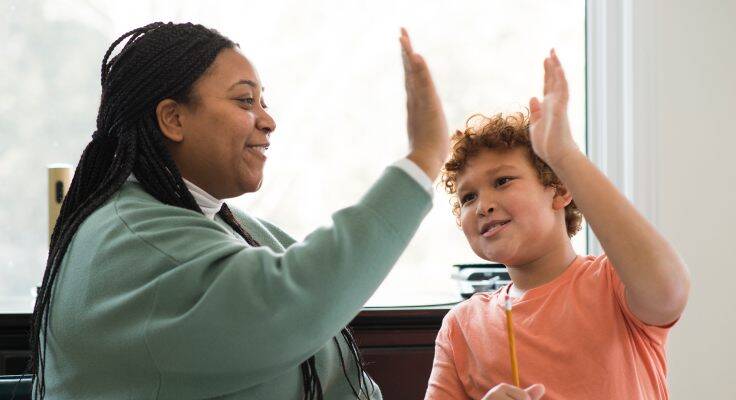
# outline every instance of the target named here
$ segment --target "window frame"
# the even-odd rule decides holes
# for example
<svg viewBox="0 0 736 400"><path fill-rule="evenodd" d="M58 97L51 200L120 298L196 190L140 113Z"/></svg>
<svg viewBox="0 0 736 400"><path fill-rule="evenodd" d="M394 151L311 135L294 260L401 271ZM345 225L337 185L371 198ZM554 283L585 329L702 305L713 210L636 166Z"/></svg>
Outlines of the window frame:
<svg viewBox="0 0 736 400"><path fill-rule="evenodd" d="M658 115L656 98L658 62L657 53L646 50L656 48L652 42L653 35L646 33L656 31L658 24L656 16L655 6L652 2L636 3L632 0L613 2L598 0L587 0L586 5L586 137L588 157L618 188L651 223L657 226L656 200L656 185L659 172L657 168L657 146L659 142L659 123L653 116ZM601 255L603 248L588 224L588 253Z"/></svg>

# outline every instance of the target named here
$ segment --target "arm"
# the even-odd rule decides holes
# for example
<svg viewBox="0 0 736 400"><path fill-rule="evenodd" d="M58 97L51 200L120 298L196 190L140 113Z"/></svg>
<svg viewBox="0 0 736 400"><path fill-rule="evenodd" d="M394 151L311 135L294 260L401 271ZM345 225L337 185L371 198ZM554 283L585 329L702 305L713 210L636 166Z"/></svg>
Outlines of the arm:
<svg viewBox="0 0 736 400"><path fill-rule="evenodd" d="M148 243L168 244L180 252L177 259L167 253L176 266L156 279L156 300L146 325L146 340L157 366L184 375L206 370L213 376L236 376L252 385L261 382L297 365L315 353L332 337L351 320L380 284L405 248L431 206L431 196L411 178L398 168L390 167L384 175L355 206L333 213L332 226L316 230L302 242L293 244L279 255L266 248L247 248L227 235L214 222L183 216L157 221L142 218L140 224L164 228L155 238L147 238ZM403 48L407 99L407 124L410 147L409 156L431 179L435 178L450 149L445 117L426 64L411 48L408 36L404 30L400 39ZM193 233L201 234L196 247L182 243L181 237Z"/></svg>
<svg viewBox="0 0 736 400"><path fill-rule="evenodd" d="M378 287L402 252L431 206L430 197L425 190L399 169L391 167L357 204L332 214L332 226L315 230L303 242L292 245L282 253L276 253L267 248L250 248L236 240L218 224L188 210L162 205L142 207L136 204L120 207L118 214L132 234L127 236L131 247L137 239L164 257L148 259L165 259L167 264L145 265L145 271L158 271L158 277L140 291L153 290L155 299L143 325L146 343L156 365L165 379L178 376L207 377L238 377L221 384L257 384L296 366L315 353L349 322ZM126 295L120 302L136 300L135 296ZM205 375L197 375L197 371L208 371Z"/></svg>
<svg viewBox="0 0 736 400"><path fill-rule="evenodd" d="M625 286L628 306L637 317L649 325L665 325L677 319L686 305L690 284L689 274L683 261L671 245L667 241L587 158L576 146L570 132L566 111L568 96L567 82L558 58L552 50L550 57L545 60L544 98L542 102L533 97L530 102L530 134L534 150L555 172L573 194L575 201L593 230Z"/></svg>
<svg viewBox="0 0 736 400"><path fill-rule="evenodd" d="M450 333L456 323L451 310L445 317L441 328L435 341L435 351L433 365L428 384L428 388L424 400L431 400L436 399L441 400L466 400L468 397L459 378L455 364L452 349L452 341Z"/></svg>

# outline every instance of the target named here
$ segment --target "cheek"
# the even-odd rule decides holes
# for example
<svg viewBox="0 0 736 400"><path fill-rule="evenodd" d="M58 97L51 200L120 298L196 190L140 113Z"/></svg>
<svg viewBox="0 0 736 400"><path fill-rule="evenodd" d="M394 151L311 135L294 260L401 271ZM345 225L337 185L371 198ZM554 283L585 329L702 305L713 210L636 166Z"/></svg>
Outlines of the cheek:
<svg viewBox="0 0 736 400"><path fill-rule="evenodd" d="M555 216L551 209L546 209L542 203L526 200L526 203L516 203L516 209L513 213L516 219L524 229L526 237L534 241L538 240L545 236L550 230L554 228L555 220Z"/></svg>
<svg viewBox="0 0 736 400"><path fill-rule="evenodd" d="M219 133L225 141L227 141L231 147L234 146L238 147L238 150L243 149L247 140L253 132L255 119L251 113L241 110L235 110L237 111L223 112L218 119Z"/></svg>
<svg viewBox="0 0 736 400"><path fill-rule="evenodd" d="M252 112L243 110L235 114L231 120L233 126L238 129L249 132L253 130L255 125L255 116Z"/></svg>
<svg viewBox="0 0 736 400"><path fill-rule="evenodd" d="M460 222L461 228L466 238L470 239L472 236L475 228L473 227L477 226L477 221L473 218L471 214L467 212L463 212L461 209Z"/></svg>

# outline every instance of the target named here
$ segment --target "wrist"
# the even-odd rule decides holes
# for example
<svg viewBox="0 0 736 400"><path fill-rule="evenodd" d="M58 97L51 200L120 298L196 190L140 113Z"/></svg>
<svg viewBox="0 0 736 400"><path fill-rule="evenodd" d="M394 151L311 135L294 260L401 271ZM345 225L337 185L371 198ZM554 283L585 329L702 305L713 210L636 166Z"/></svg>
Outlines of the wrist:
<svg viewBox="0 0 736 400"><path fill-rule="evenodd" d="M431 181L435 180L439 174L439 172L442 167L445 161L438 157L425 154L419 151L413 151L406 157L413 162L428 176Z"/></svg>
<svg viewBox="0 0 736 400"><path fill-rule="evenodd" d="M570 163L574 163L580 156L585 157L587 156L580 150L576 144L574 144L559 154L549 158L546 162L555 172L565 169Z"/></svg>

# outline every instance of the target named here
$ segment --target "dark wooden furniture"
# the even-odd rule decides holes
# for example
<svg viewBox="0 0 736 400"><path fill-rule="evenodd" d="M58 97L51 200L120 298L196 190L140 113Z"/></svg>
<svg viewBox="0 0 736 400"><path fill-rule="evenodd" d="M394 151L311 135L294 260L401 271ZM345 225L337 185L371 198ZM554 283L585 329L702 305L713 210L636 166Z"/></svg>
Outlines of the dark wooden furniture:
<svg viewBox="0 0 736 400"><path fill-rule="evenodd" d="M29 335L31 320L29 314L0 314L0 375L10 375L23 374L26 370L29 353Z"/></svg>
<svg viewBox="0 0 736 400"><path fill-rule="evenodd" d="M436 306L432 307L405 307L364 309L350 324L367 365L367 370L380 387L384 398L388 400L410 400L423 398L432 365L434 353L434 341L443 318L452 306ZM30 314L0 314L0 375L21 374L25 373L29 352Z"/></svg>
<svg viewBox="0 0 736 400"><path fill-rule="evenodd" d="M367 364L366 369L380 387L384 398L388 400L399 399L423 399L431 369L434 355L434 342L443 318L450 308L449 306L432 307L365 309L352 321L351 326L364 358Z"/></svg>

